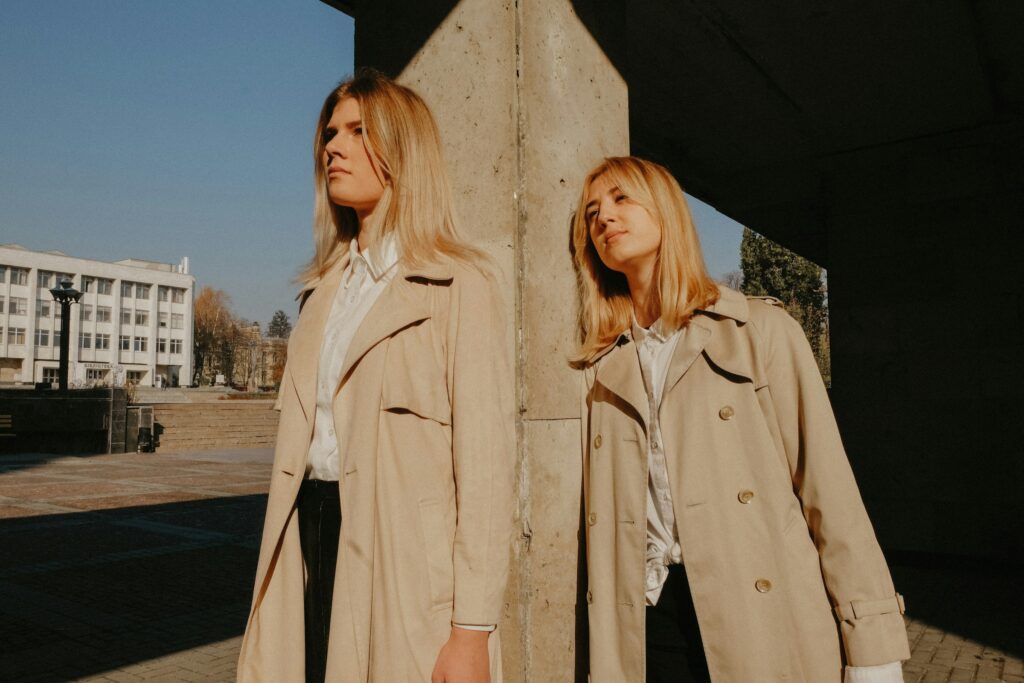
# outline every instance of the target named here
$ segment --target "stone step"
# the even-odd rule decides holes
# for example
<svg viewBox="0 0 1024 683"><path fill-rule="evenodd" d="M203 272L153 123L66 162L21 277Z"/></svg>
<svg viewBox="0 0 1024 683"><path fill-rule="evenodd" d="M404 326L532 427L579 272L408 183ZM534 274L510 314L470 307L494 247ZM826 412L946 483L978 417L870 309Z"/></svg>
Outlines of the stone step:
<svg viewBox="0 0 1024 683"><path fill-rule="evenodd" d="M175 451L208 450L220 448L261 447L273 446L276 440L279 413L273 409L273 401L252 401L224 402L197 404L154 404L154 420L161 428L159 438L161 452Z"/></svg>

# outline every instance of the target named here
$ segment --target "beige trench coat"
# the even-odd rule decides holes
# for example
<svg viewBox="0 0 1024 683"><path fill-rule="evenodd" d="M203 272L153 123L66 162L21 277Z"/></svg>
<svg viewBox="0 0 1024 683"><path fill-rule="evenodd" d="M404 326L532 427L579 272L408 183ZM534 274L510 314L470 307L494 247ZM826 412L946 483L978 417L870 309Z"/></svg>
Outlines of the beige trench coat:
<svg viewBox="0 0 1024 683"><path fill-rule="evenodd" d="M693 318L671 361L659 415L681 548L713 682L782 681L839 683L843 664L874 665L909 658L902 601L895 590L848 464L820 374L800 326L778 306L722 288L721 300ZM583 423L591 680L595 683L645 681L645 573L648 405L635 346L627 333L584 372Z"/></svg>
<svg viewBox="0 0 1024 683"><path fill-rule="evenodd" d="M342 519L327 665L327 681L385 683L429 680L438 652L450 634L451 623L496 624L501 616L513 528L514 442L512 388L505 331L495 284L476 271L446 258L441 264L412 269L403 265L367 315L348 350L333 408L339 448ZM239 656L238 681L303 682L304 678L303 564L294 502L305 470L315 411L318 356L325 325L347 256L318 285L303 308L289 343L287 365L280 390L280 423L252 606ZM501 681L498 632L490 636L492 679Z"/></svg>

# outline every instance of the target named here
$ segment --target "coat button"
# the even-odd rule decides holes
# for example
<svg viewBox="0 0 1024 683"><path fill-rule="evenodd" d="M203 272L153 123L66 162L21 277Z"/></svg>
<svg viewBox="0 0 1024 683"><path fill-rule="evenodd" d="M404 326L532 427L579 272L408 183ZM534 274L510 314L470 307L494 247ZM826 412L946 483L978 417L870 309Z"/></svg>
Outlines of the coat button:
<svg viewBox="0 0 1024 683"><path fill-rule="evenodd" d="M593 443L595 449L599 449L601 447L602 443L602 436L599 434L595 436Z"/></svg>
<svg viewBox="0 0 1024 683"><path fill-rule="evenodd" d="M754 497L754 492L750 490L743 490L739 492L737 497L740 503L745 504L749 504Z"/></svg>
<svg viewBox="0 0 1024 683"><path fill-rule="evenodd" d="M588 604L592 604L593 600L592 590L588 590L586 594L586 599Z"/></svg>
<svg viewBox="0 0 1024 683"><path fill-rule="evenodd" d="M769 592L772 588L772 583L767 579L758 579L755 583L755 588L758 592L763 593Z"/></svg>
<svg viewBox="0 0 1024 683"><path fill-rule="evenodd" d="M587 519L588 519L588 523L592 526L596 524L597 518L597 517L596 513L592 512L590 514L589 512Z"/></svg>
<svg viewBox="0 0 1024 683"><path fill-rule="evenodd" d="M720 409L719 413L719 417L723 420L729 420L734 416L735 412L732 406L726 405Z"/></svg>

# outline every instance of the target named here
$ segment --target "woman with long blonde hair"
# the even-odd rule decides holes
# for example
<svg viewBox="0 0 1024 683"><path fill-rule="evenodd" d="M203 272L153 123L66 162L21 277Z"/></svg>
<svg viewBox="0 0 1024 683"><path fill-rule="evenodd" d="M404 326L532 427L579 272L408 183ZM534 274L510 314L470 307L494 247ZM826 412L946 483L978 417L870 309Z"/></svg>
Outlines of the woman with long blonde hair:
<svg viewBox="0 0 1024 683"><path fill-rule="evenodd" d="M591 679L593 683L631 681L784 681L816 683L847 682L902 682L900 660L909 658L901 597L896 593L851 472L820 374L801 327L771 298L747 298L712 281L705 269L698 239L682 189L665 167L634 157L607 158L587 175L573 225L574 256L580 287L580 346L574 360L584 375L582 402Z"/></svg>
<svg viewBox="0 0 1024 683"><path fill-rule="evenodd" d="M499 294L484 254L459 239L438 129L428 107L415 92L374 71L364 69L332 91L322 106L314 142L314 256L300 275L302 310L289 342L288 361L280 389L280 423L252 606L238 664L239 681L415 681L480 682L501 680L497 627L507 577L513 517L513 462L512 389Z"/></svg>

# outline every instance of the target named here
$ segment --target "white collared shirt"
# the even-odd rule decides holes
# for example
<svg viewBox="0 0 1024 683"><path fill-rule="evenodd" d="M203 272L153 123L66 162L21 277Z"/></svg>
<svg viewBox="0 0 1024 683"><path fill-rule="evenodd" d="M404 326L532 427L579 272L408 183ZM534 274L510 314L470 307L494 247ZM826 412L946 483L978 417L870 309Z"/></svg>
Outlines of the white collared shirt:
<svg viewBox="0 0 1024 683"><path fill-rule="evenodd" d="M337 481L339 477L339 459L333 412L333 401L341 380L341 370L353 338L374 303L394 277L399 256L396 238L390 233L364 254L359 251L357 240L353 239L349 247L349 259L334 297L322 340L317 375L317 397L313 433L307 457L307 472L310 479Z"/></svg>
<svg viewBox="0 0 1024 683"><path fill-rule="evenodd" d="M634 318L632 330L649 405L647 527L645 590L647 605L656 604L668 575L668 565L682 563L681 549L679 544L659 416L668 368L675 350L686 328L666 333L660 318L648 329L641 327Z"/></svg>

